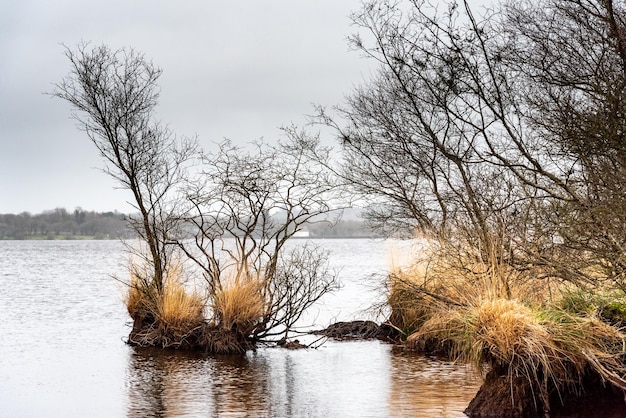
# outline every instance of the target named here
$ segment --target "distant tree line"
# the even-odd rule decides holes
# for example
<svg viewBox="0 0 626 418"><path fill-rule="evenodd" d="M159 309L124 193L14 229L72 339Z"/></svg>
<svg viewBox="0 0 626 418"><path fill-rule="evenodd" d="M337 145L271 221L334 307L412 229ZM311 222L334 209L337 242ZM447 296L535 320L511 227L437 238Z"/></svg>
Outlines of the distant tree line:
<svg viewBox="0 0 626 418"><path fill-rule="evenodd" d="M16 240L33 239L108 239L133 238L136 234L129 229L127 223L129 216L118 212L104 212L86 211L79 207L71 212L64 208L59 208L45 211L39 214L32 214L28 212L23 212L19 214L0 214L0 239L12 239ZM364 221L351 219L349 220L341 220L333 224L326 222L312 223L305 228L310 234L310 238L359 238L376 236Z"/></svg>
<svg viewBox="0 0 626 418"><path fill-rule="evenodd" d="M375 231L370 227L368 223L362 220L347 220L340 220L333 224L329 223L316 223L308 225L305 229L309 232L311 238L368 238L383 237L379 232Z"/></svg>
<svg viewBox="0 0 626 418"><path fill-rule="evenodd" d="M106 212L100 213L92 211L86 211L79 207L70 212L64 208L58 208L34 215L28 212L23 212L19 214L0 214L0 239L73 239L80 238L103 239L132 238L134 234L127 226L126 220L127 216L118 212Z"/></svg>

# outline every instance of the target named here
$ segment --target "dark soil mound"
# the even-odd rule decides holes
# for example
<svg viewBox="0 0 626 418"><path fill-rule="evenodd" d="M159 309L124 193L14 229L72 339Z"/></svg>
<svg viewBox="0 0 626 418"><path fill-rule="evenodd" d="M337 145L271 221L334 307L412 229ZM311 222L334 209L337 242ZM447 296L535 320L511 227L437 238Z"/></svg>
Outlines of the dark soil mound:
<svg viewBox="0 0 626 418"><path fill-rule="evenodd" d="M301 344L296 338L296 340L285 342L280 342L279 341L278 346L285 349L294 350L308 348L308 346L304 344Z"/></svg>
<svg viewBox="0 0 626 418"><path fill-rule="evenodd" d="M396 341L399 333L392 327L385 323L379 325L372 321L357 320L348 322L338 322L331 325L324 330L316 331L313 334L322 335L331 338L341 340L370 339L379 339L383 340Z"/></svg>
<svg viewBox="0 0 626 418"><path fill-rule="evenodd" d="M206 325L205 330L204 337L202 341L202 347L205 352L216 354L243 354L247 351L255 348L255 344L246 336L235 330L227 330L222 328Z"/></svg>
<svg viewBox="0 0 626 418"><path fill-rule="evenodd" d="M445 358L451 358L453 350L453 345L451 341L421 335L417 337L408 339L406 345L407 349L420 353L426 356L433 356Z"/></svg>
<svg viewBox="0 0 626 418"><path fill-rule="evenodd" d="M216 354L242 354L251 349L255 349L255 344L246 336L235 330L227 330L213 326L204 321L184 328L175 327L160 320L148 311L135 312L133 327L127 341L129 345L141 347L148 347L169 348L187 350L193 350Z"/></svg>
<svg viewBox="0 0 626 418"><path fill-rule="evenodd" d="M543 404L536 404L533 391L525 377L515 377L512 381L507 376L491 370L487 375L481 387L464 412L470 417L540 417L545 416L543 409Z"/></svg>
<svg viewBox="0 0 626 418"><path fill-rule="evenodd" d="M200 349L204 346L205 323L199 323L191 327L182 328L173 326L160 320L147 310L143 310L135 313L134 318L133 327L127 341L129 345L145 347L174 348L188 350Z"/></svg>
<svg viewBox="0 0 626 418"><path fill-rule="evenodd" d="M553 389L547 406L545 401L539 398L539 389L531 387L528 380L521 376L510 379L505 374L494 371L490 371L487 375L483 384L474 398L464 412L470 417L513 417L517 418L544 417L575 418L609 418L626 417L626 404L623 391L602 382L598 376L587 376L584 381L582 393L561 393Z"/></svg>
<svg viewBox="0 0 626 418"><path fill-rule="evenodd" d="M550 400L552 416L562 418L585 418L589 417L616 418L621 418L626 417L626 400L624 391L604 382L596 375L586 376L582 394L568 393L561 396L555 392L552 395Z"/></svg>

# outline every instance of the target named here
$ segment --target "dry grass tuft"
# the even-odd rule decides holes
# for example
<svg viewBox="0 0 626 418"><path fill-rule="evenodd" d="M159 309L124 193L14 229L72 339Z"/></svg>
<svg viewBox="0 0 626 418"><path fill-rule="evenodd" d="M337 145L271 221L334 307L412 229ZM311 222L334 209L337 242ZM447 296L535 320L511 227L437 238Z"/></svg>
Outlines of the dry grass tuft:
<svg viewBox="0 0 626 418"><path fill-rule="evenodd" d="M431 307L423 293L415 289L415 285L405 279L395 275L390 275L388 279L388 293L387 302L391 309L391 313L387 321L398 329L405 337L411 334L420 328L423 323L429 318L432 313L430 307Z"/></svg>
<svg viewBox="0 0 626 418"><path fill-rule="evenodd" d="M388 303L392 311L389 321L397 328L406 331L407 335L419 329L421 325L433 315L440 315L442 311L454 307L475 305L477 301L502 299L521 300L528 304L537 305L544 303L547 295L558 293L560 289L548 279L536 279L537 272L529 268L517 269L508 265L502 255L485 254L478 252L462 252L457 248L436 243L423 241L420 248L419 256L413 264L403 267L395 267L387 279Z"/></svg>
<svg viewBox="0 0 626 418"><path fill-rule="evenodd" d="M590 369L603 379L620 388L626 389L625 368L621 361L626 335L616 328L594 317L575 316L561 310L546 310L534 309L515 300L501 299L483 299L471 305L454 307L440 311L424 323L420 330L408 338L407 345L418 348L430 339L446 342L451 356L462 361L472 362L479 365L486 363L490 366L507 374L511 380L517 376L524 376L544 401L548 399L550 387L572 391L578 390L586 372Z"/></svg>
<svg viewBox="0 0 626 418"><path fill-rule="evenodd" d="M420 330L408 338L408 344L416 344L421 338L434 338L451 342L454 349L454 356L463 360L480 364L486 359L495 366L507 366L517 358L533 351L531 348L537 340L546 341L550 338L547 331L543 328L531 309L515 300L499 299L492 300L486 299L471 305L454 307L440 311L424 323Z"/></svg>
<svg viewBox="0 0 626 418"><path fill-rule="evenodd" d="M263 282L259 279L250 277L234 279L217 291L215 295L212 299L212 305L214 316L214 321L219 328L226 330L236 330L243 335L250 335L264 314L265 308L264 299L262 295Z"/></svg>
<svg viewBox="0 0 626 418"><path fill-rule="evenodd" d="M535 317L531 309L514 300L500 299L482 301L470 309L467 321L471 331L475 333L475 338L482 350L487 352L499 365L506 365L512 363L516 356L525 356L534 352L534 347L537 341L546 343L549 339L548 334Z"/></svg>
<svg viewBox="0 0 626 418"><path fill-rule="evenodd" d="M188 292L181 283L174 280L168 279L165 283L162 296L158 300L156 306L156 313L158 318L169 326L181 329L189 329L195 327L204 322L203 310L205 305L203 297L199 294L194 292Z"/></svg>
<svg viewBox="0 0 626 418"><path fill-rule="evenodd" d="M187 290L184 285L181 265L176 265L167 272L161 291L157 290L153 283L144 277L150 277L146 273L135 268L131 269L131 282L125 300L128 311L134 322L133 330L129 338L129 342L136 345L145 346L178 347L192 347L196 346L206 324L203 312L206 300L199 293Z"/></svg>
<svg viewBox="0 0 626 418"><path fill-rule="evenodd" d="M138 313L147 311L156 318L169 326L180 328L185 328L192 325L196 325L204 320L203 311L205 304L204 298L198 293L188 291L183 284L182 275L182 268L179 264L171 268L167 273L163 284L163 288L160 292L139 274L136 269L131 270L131 282L125 300L128 312L133 319Z"/></svg>
<svg viewBox="0 0 626 418"><path fill-rule="evenodd" d="M125 297L125 303L128 312L131 318L135 319L139 311L145 307L146 301L146 296L145 291L142 291L136 279L131 279L131 282Z"/></svg>
<svg viewBox="0 0 626 418"><path fill-rule="evenodd" d="M134 319L141 315L154 310L156 300L155 287L151 285L151 281L147 278L152 277L150 272L142 263L136 262L131 262L130 269L130 277L129 286L125 298L125 302L129 315Z"/></svg>
<svg viewBox="0 0 626 418"><path fill-rule="evenodd" d="M619 388L626 389L626 368L622 360L626 353L626 336L616 324L624 324L626 305L621 299L599 297L597 292L568 292L559 286L551 286L547 279L536 279L544 276L530 269L516 270L496 257L483 258L432 247L425 248L424 255L413 269L398 270L389 276L389 301L396 327L413 326L416 331L407 338L407 346L414 349L444 353L456 359L481 365L487 364L500 373L506 374L512 383L517 376L525 377L542 401L547 405L550 390L576 392L582 389L584 376L590 372ZM545 299L548 294L554 295L555 300Z"/></svg>
<svg viewBox="0 0 626 418"><path fill-rule="evenodd" d="M251 335L265 313L265 301L262 294L264 284L261 280L245 276L224 281L223 286L209 297L213 317L210 323L204 317L206 299L196 292L189 291L184 285L182 265L175 265L170 268L166 274L162 289L158 291L151 281L144 278L150 276L148 272L135 268L131 268L131 281L126 298L127 309L134 321L134 326L129 338L129 343L142 346L196 349L200 348L212 353L242 353L254 347Z"/></svg>

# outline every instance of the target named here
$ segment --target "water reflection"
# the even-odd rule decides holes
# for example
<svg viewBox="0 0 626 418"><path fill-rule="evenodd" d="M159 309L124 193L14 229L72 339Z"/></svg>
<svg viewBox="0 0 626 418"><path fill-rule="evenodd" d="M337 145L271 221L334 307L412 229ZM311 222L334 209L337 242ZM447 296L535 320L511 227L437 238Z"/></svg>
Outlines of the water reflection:
<svg viewBox="0 0 626 418"><path fill-rule="evenodd" d="M376 341L343 343L331 342L316 350L268 350L258 355L266 356L271 367L270 371L272 378L273 416L310 416L314 417L325 416L329 417L340 416L388 416L386 400L389 384L388 370L389 366L388 347Z"/></svg>
<svg viewBox="0 0 626 418"><path fill-rule="evenodd" d="M394 350L391 346L375 341L345 343L331 342L319 349L291 351L277 348L263 348L242 357L212 356L154 350L136 350L130 357L127 380L129 399L128 417L230 416L278 417L321 416L366 416L370 417L395 416L450 417L464 416L462 412L476 392L480 383L480 377L465 367Z"/></svg>
<svg viewBox="0 0 626 418"><path fill-rule="evenodd" d="M207 356L198 354L148 349L138 349L131 355L128 372L129 417L144 417L223 416L267 416L268 406L268 374L266 366L261 362L251 363L247 357L229 356Z"/></svg>
<svg viewBox="0 0 626 418"><path fill-rule="evenodd" d="M391 357L391 388L389 402L392 416L404 416L400 411L405 411L409 405L422 416L435 417L464 417L463 411L479 389L482 379L473 367L455 364L451 362L422 356L417 354L395 349Z"/></svg>

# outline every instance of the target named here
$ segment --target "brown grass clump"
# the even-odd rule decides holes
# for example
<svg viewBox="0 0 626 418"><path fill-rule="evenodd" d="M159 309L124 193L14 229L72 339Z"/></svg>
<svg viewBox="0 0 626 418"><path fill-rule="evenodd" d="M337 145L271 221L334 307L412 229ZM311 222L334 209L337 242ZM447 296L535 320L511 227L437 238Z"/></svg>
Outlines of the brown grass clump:
<svg viewBox="0 0 626 418"><path fill-rule="evenodd" d="M537 341L546 342L549 338L548 332L543 328L531 309L514 300L500 299L490 300L486 299L469 306L459 306L440 311L423 324L420 330L409 337L407 343L412 346L419 343L420 338L434 338L452 342L454 350L452 355L457 358L479 364L486 360L497 367L506 366L527 353L538 353L533 347Z"/></svg>
<svg viewBox="0 0 626 418"><path fill-rule="evenodd" d="M504 375L509 382L519 382L520 377L527 382L534 398L548 408L556 392L558 398L565 394L580 393L585 386L585 379L595 376L617 388L626 389L626 368L623 361L626 354L626 336L616 324L624 324L626 304L616 299L590 298L587 293L568 293L562 285L555 286L543 275L529 268L516 269L506 264L502 258L460 252L456 249L444 248L432 245L423 247L421 260L412 268L397 269L389 277L389 301L392 311L391 319L398 328L414 326L415 331L407 339L407 348L438 354L444 354L460 361L475 363L480 371L485 364L497 375Z"/></svg>
<svg viewBox="0 0 626 418"><path fill-rule="evenodd" d="M160 292L149 280L142 279L149 276L143 271L132 269L131 283L126 296L126 306L135 323L129 337L129 344L151 347L198 349L213 353L228 354L241 354L255 346L251 336L264 314L265 302L262 294L263 284L261 280L248 277L226 280L209 298L213 316L209 323L204 316L205 299L198 293L189 291L184 285L181 265L170 267Z"/></svg>
<svg viewBox="0 0 626 418"><path fill-rule="evenodd" d="M138 263L131 263L130 270L130 279L125 297L125 303L130 317L135 320L140 316L144 315L148 312L154 311L157 295L156 290L149 280L150 275L150 271Z"/></svg>
<svg viewBox="0 0 626 418"><path fill-rule="evenodd" d="M594 317L578 317L559 310L546 310L534 309L515 300L501 299L485 299L466 306L459 306L440 311L425 322L419 331L409 337L407 345L418 348L430 339L447 342L452 356L462 361L472 362L478 365L489 364L491 368L507 375L511 382L519 376L525 377L544 405L548 405L551 390L574 392L580 390L585 374L590 371L619 388L626 389L626 381L623 377L626 370L619 357L624 354L624 343L626 334Z"/></svg>
<svg viewBox="0 0 626 418"><path fill-rule="evenodd" d="M424 322L434 315L438 315L441 306L448 306L465 305L470 301L481 297L492 296L496 287L494 283L500 284L499 280L494 280L494 269L479 260L470 258L466 255L453 257L443 249L431 243L422 245L419 258L411 264L402 267L394 266L387 279L388 303L391 308L390 323L404 332L406 336L418 330Z"/></svg>
<svg viewBox="0 0 626 418"><path fill-rule="evenodd" d="M387 296L387 303L392 310L387 322L400 331L404 338L418 330L422 325L433 313L436 305L433 301L433 296L440 298L446 298L446 293L453 289L450 281L447 286L441 286L439 278L434 272L437 268L438 259L431 256L427 246L421 250L425 253L414 262L396 263L398 256L392 248L391 255L391 272L388 276L386 284Z"/></svg>
<svg viewBox="0 0 626 418"><path fill-rule="evenodd" d="M264 314L265 304L261 293L263 286L262 281L255 278L248 277L242 278L234 279L217 291L212 300L212 307L216 326L224 330L235 330L245 336L250 335Z"/></svg>
<svg viewBox="0 0 626 418"><path fill-rule="evenodd" d="M416 289L416 285L406 278L396 275L390 275L388 278L388 293L387 302L391 309L391 313L387 321L398 329L405 338L409 335L418 330L431 314L431 309L423 293Z"/></svg>
<svg viewBox="0 0 626 418"><path fill-rule="evenodd" d="M140 288L136 279L131 279L131 283L126 294L125 299L125 303L128 313L134 320L137 314L143 307L146 303L146 299L147 297L145 291L140 290Z"/></svg>
<svg viewBox="0 0 626 418"><path fill-rule="evenodd" d="M486 254L479 252L464 252L452 246L423 241L421 245L417 260L406 267L394 267L387 280L388 304L391 308L390 323L408 335L419 329L421 325L433 315L440 315L442 310L475 304L477 300L493 300L500 299L521 300L528 304L539 305L545 302L547 296L559 292L560 288L548 279L536 279L537 272L529 268L517 269L507 264L502 255Z"/></svg>
<svg viewBox="0 0 626 418"><path fill-rule="evenodd" d="M198 293L186 291L182 284L176 281L167 280L165 284L162 295L158 300L156 306L156 313L159 319L171 327L182 329L187 329L195 327L204 321L203 311L205 303L203 297Z"/></svg>
<svg viewBox="0 0 626 418"><path fill-rule="evenodd" d="M200 344L203 328L206 323L203 313L205 302L203 296L195 292L189 292L185 287L182 280L182 270L179 265L169 270L160 292L136 270L131 270L131 280L125 301L129 314L134 321L133 329L129 337L129 343L134 345L185 348L194 348Z"/></svg>
<svg viewBox="0 0 626 418"><path fill-rule="evenodd" d="M265 303L262 295L263 281L246 276L225 281L210 298L213 317L211 324L206 328L203 341L207 351L215 353L226 354L244 353L255 345L251 336L265 313Z"/></svg>

